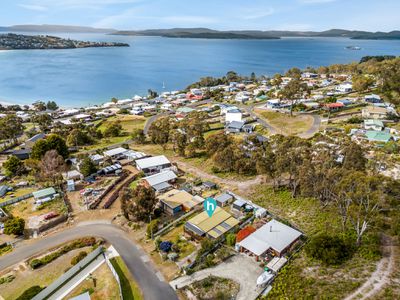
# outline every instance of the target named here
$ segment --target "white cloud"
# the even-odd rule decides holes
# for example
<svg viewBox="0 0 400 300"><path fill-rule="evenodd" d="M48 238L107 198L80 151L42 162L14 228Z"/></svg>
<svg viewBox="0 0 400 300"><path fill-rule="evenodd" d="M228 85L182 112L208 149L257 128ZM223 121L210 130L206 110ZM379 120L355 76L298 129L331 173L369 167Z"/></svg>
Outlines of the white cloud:
<svg viewBox="0 0 400 300"><path fill-rule="evenodd" d="M269 8L269 9L258 11L253 11L246 13L241 17L240 18L244 20L252 20L261 19L274 14L275 12L276 11L272 8Z"/></svg>
<svg viewBox="0 0 400 300"><path fill-rule="evenodd" d="M169 23L186 24L190 25L191 23L202 24L206 24L213 23L217 22L217 20L213 18L200 16L188 16L184 15L186 16L172 16L160 17L162 18L157 17L157 19L161 19L161 21L167 22Z"/></svg>
<svg viewBox="0 0 400 300"><path fill-rule="evenodd" d="M38 11L47 11L48 9L47 7L38 5L28 4L18 4L19 7L29 10Z"/></svg>

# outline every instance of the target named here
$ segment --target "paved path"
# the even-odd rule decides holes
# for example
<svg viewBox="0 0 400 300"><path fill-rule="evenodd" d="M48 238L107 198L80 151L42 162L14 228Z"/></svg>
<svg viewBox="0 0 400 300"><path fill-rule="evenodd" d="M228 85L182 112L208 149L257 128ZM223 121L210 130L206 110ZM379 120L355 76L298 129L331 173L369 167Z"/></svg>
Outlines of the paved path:
<svg viewBox="0 0 400 300"><path fill-rule="evenodd" d="M144 134L147 135L149 130L152 123L161 118L167 116L171 114L173 112L164 112L166 113L162 113L155 115L154 115L147 119L143 130Z"/></svg>
<svg viewBox="0 0 400 300"><path fill-rule="evenodd" d="M202 270L199 271L189 276L184 276L170 282L171 287L176 288L174 287L182 288L192 283L203 279L211 275L230 279L240 284L240 290L237 296L236 300L252 300L257 298L262 289L256 287L257 278L264 272L253 259L243 254L239 254L214 267Z"/></svg>
<svg viewBox="0 0 400 300"><path fill-rule="evenodd" d="M140 258L147 255L134 244L129 238L126 233L117 227L102 221L81 223L75 227L56 233L26 244L21 244L16 247L13 252L0 257L0 269L4 269L14 265L38 253L57 246L68 241L81 237L88 236L95 236L103 238L112 244L119 253L141 289L145 299L154 300L173 300L178 299L175 293L168 284L164 282L162 277L155 269L150 262L145 262Z"/></svg>
<svg viewBox="0 0 400 300"><path fill-rule="evenodd" d="M321 119L319 115L314 115L316 114L311 115L310 113L310 115L313 119L313 123L310 129L303 133L297 135L300 137L303 138L309 138L313 136L320 130L321 124Z"/></svg>

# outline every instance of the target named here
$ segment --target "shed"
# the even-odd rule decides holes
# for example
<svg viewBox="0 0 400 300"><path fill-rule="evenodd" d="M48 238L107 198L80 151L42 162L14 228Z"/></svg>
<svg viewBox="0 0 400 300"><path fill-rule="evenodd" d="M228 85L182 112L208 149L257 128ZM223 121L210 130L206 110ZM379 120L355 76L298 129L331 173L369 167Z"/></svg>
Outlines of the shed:
<svg viewBox="0 0 400 300"><path fill-rule="evenodd" d="M69 180L67 182L67 191L71 192L74 191L75 191L75 183L73 179Z"/></svg>
<svg viewBox="0 0 400 300"><path fill-rule="evenodd" d="M231 201L233 200L233 197L230 195L226 193L220 195L215 198L216 201L218 206L223 207Z"/></svg>

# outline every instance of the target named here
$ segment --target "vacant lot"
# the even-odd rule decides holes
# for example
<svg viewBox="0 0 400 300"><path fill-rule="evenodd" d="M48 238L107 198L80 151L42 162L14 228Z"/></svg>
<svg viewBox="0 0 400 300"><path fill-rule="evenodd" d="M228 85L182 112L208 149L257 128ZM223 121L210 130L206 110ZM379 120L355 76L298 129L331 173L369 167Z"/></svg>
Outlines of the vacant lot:
<svg viewBox="0 0 400 300"><path fill-rule="evenodd" d="M365 281L375 269L376 263L380 257L378 249L379 241L376 234L371 230L364 238L363 244L350 260L339 266L331 267L322 266L318 261L314 261L306 255L305 251L301 250L297 255L281 272L274 282L272 290L267 299L296 299L300 290L304 299L342 299L353 291ZM259 186L248 196L256 203L264 207L271 212L289 221L309 236L323 232L337 234L341 232L340 218L333 206L322 207L318 200L309 198L292 198L290 192L285 191L273 192L271 188L264 186Z"/></svg>
<svg viewBox="0 0 400 300"><path fill-rule="evenodd" d="M124 132L130 133L135 129L143 129L146 121L146 118L142 117L143 116L123 115L117 115L119 116L112 117L103 122L99 128L103 132L107 127L110 124L117 121L120 122Z"/></svg>
<svg viewBox="0 0 400 300"><path fill-rule="evenodd" d="M263 119L276 129L277 133L285 135L295 135L300 134L305 132L311 128L313 124L313 118L308 115L304 115L290 116L290 115L277 112L273 112L262 110L255 110L255 112L259 117Z"/></svg>
<svg viewBox="0 0 400 300"><path fill-rule="evenodd" d="M67 295L67 299L74 297L89 291L91 300L105 300L103 299L118 300L119 298L119 289L118 284L112 274L110 269L106 263L103 263L100 267L93 272L91 278L87 278L76 287L71 293Z"/></svg>

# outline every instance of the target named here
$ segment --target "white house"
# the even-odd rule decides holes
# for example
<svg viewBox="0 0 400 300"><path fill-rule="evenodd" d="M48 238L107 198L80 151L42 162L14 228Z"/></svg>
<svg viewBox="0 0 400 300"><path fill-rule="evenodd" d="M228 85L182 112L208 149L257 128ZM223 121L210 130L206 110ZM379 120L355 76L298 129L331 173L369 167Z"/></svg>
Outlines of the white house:
<svg viewBox="0 0 400 300"><path fill-rule="evenodd" d="M163 155L159 155L161 156L158 156L146 158L136 160L136 166L138 170L142 171L147 175L154 174L160 172L161 170L171 168L172 166L171 162Z"/></svg>
<svg viewBox="0 0 400 300"><path fill-rule="evenodd" d="M336 92L343 93L348 93L352 91L353 89L353 85L351 83L347 82L342 84L341 84L335 87Z"/></svg>
<svg viewBox="0 0 400 300"><path fill-rule="evenodd" d="M236 109L232 109L228 111L227 111L225 115L225 123L230 123L234 121L242 122L242 112L240 110Z"/></svg>
<svg viewBox="0 0 400 300"><path fill-rule="evenodd" d="M149 187L152 187L156 192L160 192L165 191L171 188L170 182L171 184L171 182L176 180L177 176L176 175L173 171L170 170L164 171L145 177L141 180Z"/></svg>
<svg viewBox="0 0 400 300"><path fill-rule="evenodd" d="M299 239L302 234L301 232L274 219L264 225L253 233L237 244L237 248L242 252L249 252L256 256L257 260L265 255L268 251L272 251L276 256L281 256Z"/></svg>
<svg viewBox="0 0 400 300"><path fill-rule="evenodd" d="M384 125L382 121L380 120L370 119L366 119L368 120L364 120L364 129L367 130L382 131L384 129Z"/></svg>

